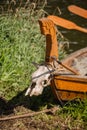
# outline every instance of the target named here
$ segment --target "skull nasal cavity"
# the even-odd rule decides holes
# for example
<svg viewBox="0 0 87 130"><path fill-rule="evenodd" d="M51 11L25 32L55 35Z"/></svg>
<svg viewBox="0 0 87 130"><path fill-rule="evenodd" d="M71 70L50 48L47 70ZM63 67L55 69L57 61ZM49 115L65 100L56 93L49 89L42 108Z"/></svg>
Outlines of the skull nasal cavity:
<svg viewBox="0 0 87 130"><path fill-rule="evenodd" d="M33 88L37 85L36 84L34 81L32 84L32 88Z"/></svg>

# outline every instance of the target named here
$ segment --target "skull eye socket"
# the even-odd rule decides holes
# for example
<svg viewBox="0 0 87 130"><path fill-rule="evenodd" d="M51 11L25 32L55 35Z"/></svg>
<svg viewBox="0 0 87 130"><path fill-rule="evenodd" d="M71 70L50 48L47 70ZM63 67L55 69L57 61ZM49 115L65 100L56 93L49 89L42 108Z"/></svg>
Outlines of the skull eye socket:
<svg viewBox="0 0 87 130"><path fill-rule="evenodd" d="M45 85L49 82L46 80L45 80L41 83L44 85Z"/></svg>
<svg viewBox="0 0 87 130"><path fill-rule="evenodd" d="M35 86L36 84L36 82L33 82L32 85Z"/></svg>
<svg viewBox="0 0 87 130"><path fill-rule="evenodd" d="M34 81L31 86L32 90L36 85L36 83Z"/></svg>

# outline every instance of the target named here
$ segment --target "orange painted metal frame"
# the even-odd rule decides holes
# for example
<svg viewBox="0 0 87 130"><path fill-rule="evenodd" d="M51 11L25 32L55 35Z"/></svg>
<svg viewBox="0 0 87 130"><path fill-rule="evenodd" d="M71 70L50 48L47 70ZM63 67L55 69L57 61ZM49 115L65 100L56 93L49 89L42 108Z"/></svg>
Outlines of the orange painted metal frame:
<svg viewBox="0 0 87 130"><path fill-rule="evenodd" d="M62 74L62 75L55 74L53 80L51 82L51 86L55 96L57 99L66 100L71 100L77 98L82 98L80 99L87 98L87 94L86 96L87 90L87 76L81 76L75 75L71 73L72 74L66 75ZM58 60L58 44L57 40L56 31L55 24L54 26L53 20L51 20L48 18L43 18L39 20L40 27L41 31L42 34L46 35L46 59L45 57L46 62L48 62L52 63L54 61L48 57L55 56ZM87 55L87 48L85 48L73 53L61 62L66 65L71 66L72 62L73 62L73 58L77 58L81 56L83 56L83 57Z"/></svg>

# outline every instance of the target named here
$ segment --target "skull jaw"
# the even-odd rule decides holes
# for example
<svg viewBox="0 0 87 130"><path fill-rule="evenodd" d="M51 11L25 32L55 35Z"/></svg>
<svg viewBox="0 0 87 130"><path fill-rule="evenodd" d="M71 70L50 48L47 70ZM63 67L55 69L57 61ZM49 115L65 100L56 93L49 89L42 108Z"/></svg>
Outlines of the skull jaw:
<svg viewBox="0 0 87 130"><path fill-rule="evenodd" d="M34 96L38 96L42 94L43 90L43 86L37 86L39 87L36 86L35 88L31 89L31 87L28 88L25 94L25 96L29 95L30 97Z"/></svg>
<svg viewBox="0 0 87 130"><path fill-rule="evenodd" d="M30 97L34 96L38 96L42 94L43 90L42 91L36 92L32 93L34 92L30 93Z"/></svg>
<svg viewBox="0 0 87 130"><path fill-rule="evenodd" d="M32 75L32 83L28 89L27 90L25 94L25 96L30 95L28 96L33 96L33 95L37 96L42 94L44 87L48 86L50 83L50 78L49 80L50 74L50 72L46 74L45 74L48 70L48 68L46 66L42 65L43 66L39 66L39 67ZM52 68L49 68L49 70L52 70ZM46 83L43 81L48 81Z"/></svg>

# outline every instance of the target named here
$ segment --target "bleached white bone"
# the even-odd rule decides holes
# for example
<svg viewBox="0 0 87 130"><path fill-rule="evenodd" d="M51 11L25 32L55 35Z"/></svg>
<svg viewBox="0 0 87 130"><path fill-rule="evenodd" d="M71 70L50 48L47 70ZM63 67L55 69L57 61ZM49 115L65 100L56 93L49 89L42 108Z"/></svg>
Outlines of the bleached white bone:
<svg viewBox="0 0 87 130"><path fill-rule="evenodd" d="M50 84L50 78L49 80L50 74L50 72L52 69L50 66L49 69L44 65L42 65L40 66L39 67L32 75L32 82L28 89L27 90L25 94L25 96L29 95L30 96L36 95L37 96L41 94L42 94L44 87L45 87ZM47 81L46 85L45 83L44 85L44 81ZM34 84L36 85L32 87L33 84ZM48 71L49 71L49 73L45 73Z"/></svg>

